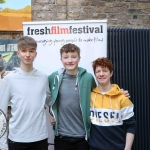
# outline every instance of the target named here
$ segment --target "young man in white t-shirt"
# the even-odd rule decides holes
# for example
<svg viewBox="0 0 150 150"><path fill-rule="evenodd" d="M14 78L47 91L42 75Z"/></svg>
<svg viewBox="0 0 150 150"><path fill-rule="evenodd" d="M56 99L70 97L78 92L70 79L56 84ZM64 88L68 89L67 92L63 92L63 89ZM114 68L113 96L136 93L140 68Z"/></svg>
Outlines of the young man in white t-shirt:
<svg viewBox="0 0 150 150"><path fill-rule="evenodd" d="M37 44L35 40L31 37L25 36L18 40L18 47L17 56L21 58L21 63L20 68L16 68L3 79L0 88L0 109L7 115L8 102L11 107L11 112L12 116L9 121L9 126L8 145L7 142L7 131L0 139L0 150L6 150L9 146L9 150L48 150L47 137L48 139L48 131L46 123L46 114L44 106L46 104L50 106L50 101L51 97L48 84L48 79L47 75L37 70L33 66L33 62L37 54L36 50Z"/></svg>

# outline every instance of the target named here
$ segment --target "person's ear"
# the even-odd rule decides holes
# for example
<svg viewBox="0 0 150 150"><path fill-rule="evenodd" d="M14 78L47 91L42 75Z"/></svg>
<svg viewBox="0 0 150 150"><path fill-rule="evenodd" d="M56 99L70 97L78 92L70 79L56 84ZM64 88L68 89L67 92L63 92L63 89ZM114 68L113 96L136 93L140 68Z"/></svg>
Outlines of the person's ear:
<svg viewBox="0 0 150 150"><path fill-rule="evenodd" d="M37 56L37 52L36 51L35 58Z"/></svg>
<svg viewBox="0 0 150 150"><path fill-rule="evenodd" d="M79 55L79 61L77 62L80 62L81 57Z"/></svg>
<svg viewBox="0 0 150 150"><path fill-rule="evenodd" d="M112 70L110 77L112 77L113 73L113 72Z"/></svg>

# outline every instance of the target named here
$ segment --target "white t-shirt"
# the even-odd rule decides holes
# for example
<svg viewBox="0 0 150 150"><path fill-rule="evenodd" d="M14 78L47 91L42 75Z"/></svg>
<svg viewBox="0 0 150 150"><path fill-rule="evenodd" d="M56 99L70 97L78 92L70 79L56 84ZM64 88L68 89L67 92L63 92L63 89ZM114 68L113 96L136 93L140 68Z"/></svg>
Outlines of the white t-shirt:
<svg viewBox="0 0 150 150"><path fill-rule="evenodd" d="M7 113L8 102L10 103L12 116L9 121L9 134L8 138L13 141L18 142L33 142L42 140L47 138L48 136L48 131L46 123L46 116L45 107L44 109L45 104L50 105L50 99L51 97L48 84L48 79L47 75L35 69L34 69L30 72L25 72L19 68L15 70L10 73L3 79L1 84L0 87L0 108L6 115ZM5 133L5 135L1 138L0 139L0 149L3 148L7 147L7 133Z"/></svg>

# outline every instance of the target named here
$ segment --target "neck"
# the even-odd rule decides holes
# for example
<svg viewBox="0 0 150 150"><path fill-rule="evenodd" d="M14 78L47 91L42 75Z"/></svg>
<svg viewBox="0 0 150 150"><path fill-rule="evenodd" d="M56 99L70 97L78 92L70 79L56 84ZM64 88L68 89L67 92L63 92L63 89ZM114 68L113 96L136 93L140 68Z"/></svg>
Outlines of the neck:
<svg viewBox="0 0 150 150"><path fill-rule="evenodd" d="M76 70L71 71L73 70L66 70L67 74L72 75L77 75L78 71L78 69Z"/></svg>
<svg viewBox="0 0 150 150"><path fill-rule="evenodd" d="M25 65L21 64L20 69L21 69L26 72L29 72L33 70L33 65Z"/></svg>
<svg viewBox="0 0 150 150"><path fill-rule="evenodd" d="M98 84L98 86L101 92L107 92L111 90L112 89L112 85L110 83L106 85L102 85Z"/></svg>

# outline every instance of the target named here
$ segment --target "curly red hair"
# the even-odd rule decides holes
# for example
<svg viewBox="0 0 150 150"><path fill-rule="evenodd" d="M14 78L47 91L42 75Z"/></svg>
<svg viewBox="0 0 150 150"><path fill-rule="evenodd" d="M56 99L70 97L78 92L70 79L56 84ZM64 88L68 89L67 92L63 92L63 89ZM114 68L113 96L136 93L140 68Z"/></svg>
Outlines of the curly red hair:
<svg viewBox="0 0 150 150"><path fill-rule="evenodd" d="M110 71L111 73L113 70L113 65L111 61L107 58L102 57L104 58L99 58L92 62L94 63L92 64L93 70L95 74L96 67L99 66L103 67L107 67Z"/></svg>

